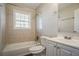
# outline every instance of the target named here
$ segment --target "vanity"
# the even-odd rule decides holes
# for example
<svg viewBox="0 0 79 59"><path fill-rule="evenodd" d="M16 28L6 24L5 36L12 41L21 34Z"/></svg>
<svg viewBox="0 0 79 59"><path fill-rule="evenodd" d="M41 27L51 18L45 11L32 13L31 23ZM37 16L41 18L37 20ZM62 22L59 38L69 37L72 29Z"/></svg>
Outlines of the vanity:
<svg viewBox="0 0 79 59"><path fill-rule="evenodd" d="M69 40L62 38L64 37L51 38L43 36L42 35L41 40L45 43L43 44L46 48L46 56L79 56L79 40L73 39Z"/></svg>

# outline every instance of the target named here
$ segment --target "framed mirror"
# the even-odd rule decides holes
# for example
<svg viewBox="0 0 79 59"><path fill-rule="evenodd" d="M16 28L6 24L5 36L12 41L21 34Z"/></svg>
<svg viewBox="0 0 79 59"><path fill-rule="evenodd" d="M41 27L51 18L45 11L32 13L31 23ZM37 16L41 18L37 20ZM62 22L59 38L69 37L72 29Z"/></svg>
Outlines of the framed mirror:
<svg viewBox="0 0 79 59"><path fill-rule="evenodd" d="M58 10L58 32L68 32L75 33L79 33L79 3L61 3L57 6L59 7Z"/></svg>

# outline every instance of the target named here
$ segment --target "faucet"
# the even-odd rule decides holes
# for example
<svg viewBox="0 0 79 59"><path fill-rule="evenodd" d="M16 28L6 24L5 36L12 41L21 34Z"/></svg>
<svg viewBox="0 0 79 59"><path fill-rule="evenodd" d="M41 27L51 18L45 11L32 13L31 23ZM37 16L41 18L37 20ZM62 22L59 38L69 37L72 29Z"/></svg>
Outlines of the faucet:
<svg viewBox="0 0 79 59"><path fill-rule="evenodd" d="M71 39L71 37L69 36L64 36L65 39Z"/></svg>

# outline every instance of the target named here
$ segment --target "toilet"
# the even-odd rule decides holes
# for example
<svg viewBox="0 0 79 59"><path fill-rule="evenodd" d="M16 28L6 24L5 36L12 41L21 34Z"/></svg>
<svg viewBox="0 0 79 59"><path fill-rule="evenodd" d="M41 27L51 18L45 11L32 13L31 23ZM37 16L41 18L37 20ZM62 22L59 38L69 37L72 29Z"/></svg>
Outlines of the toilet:
<svg viewBox="0 0 79 59"><path fill-rule="evenodd" d="M44 51L45 47L41 45L36 45L38 46L34 46L30 48L29 49L30 53L32 53L34 55L38 55Z"/></svg>
<svg viewBox="0 0 79 59"><path fill-rule="evenodd" d="M45 55L45 50L44 41L42 38L39 38L37 43L40 42L40 44L39 45L35 45L35 46L29 48L30 53L31 53L36 56L37 54L37 56L42 55ZM43 54L43 53L44 53L44 54Z"/></svg>

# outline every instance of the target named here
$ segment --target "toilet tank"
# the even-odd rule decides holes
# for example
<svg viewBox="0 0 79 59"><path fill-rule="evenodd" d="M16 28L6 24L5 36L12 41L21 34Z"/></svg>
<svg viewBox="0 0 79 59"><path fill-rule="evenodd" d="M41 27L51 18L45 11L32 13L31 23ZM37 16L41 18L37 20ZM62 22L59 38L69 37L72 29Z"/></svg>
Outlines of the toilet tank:
<svg viewBox="0 0 79 59"><path fill-rule="evenodd" d="M46 39L41 37L40 40L41 41L41 45L46 46Z"/></svg>

